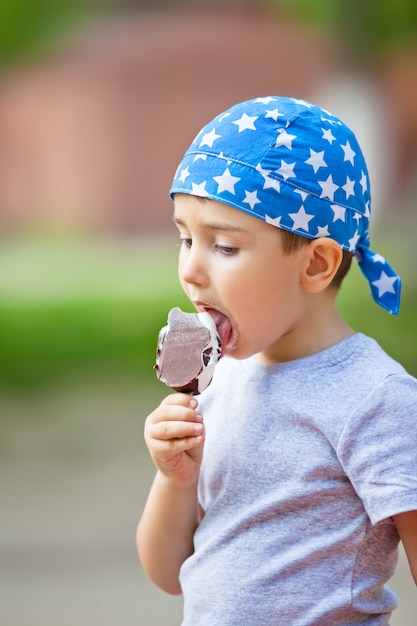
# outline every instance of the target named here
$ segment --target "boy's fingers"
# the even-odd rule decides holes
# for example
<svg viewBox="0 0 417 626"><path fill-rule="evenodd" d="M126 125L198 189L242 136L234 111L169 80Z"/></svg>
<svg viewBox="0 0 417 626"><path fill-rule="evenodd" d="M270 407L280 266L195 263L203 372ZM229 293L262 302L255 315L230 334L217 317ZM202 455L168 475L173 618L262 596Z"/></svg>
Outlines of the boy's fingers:
<svg viewBox="0 0 417 626"><path fill-rule="evenodd" d="M204 432L204 426L201 422L175 421L164 421L155 425L152 430L152 438L164 441L184 439L184 438L201 436Z"/></svg>
<svg viewBox="0 0 417 626"><path fill-rule="evenodd" d="M203 418L195 409L197 405L197 401L193 401L193 398L184 394L175 394L162 401L158 408L153 411L149 416L147 420L147 425L156 424L160 422L171 421L201 422Z"/></svg>
<svg viewBox="0 0 417 626"><path fill-rule="evenodd" d="M160 424L160 423L179 422L191 423L196 422L201 423L203 420L203 416L194 410L176 406L172 406L170 407L164 407L164 411L156 411L150 415L145 424L145 429Z"/></svg>
<svg viewBox="0 0 417 626"><path fill-rule="evenodd" d="M200 433L184 433L184 437L153 438L149 448L154 459L158 458L167 460L171 458L173 454L175 455L180 452L187 451L204 443L205 437L204 430Z"/></svg>
<svg viewBox="0 0 417 626"><path fill-rule="evenodd" d="M198 402L195 397L189 394L181 393L175 393L169 395L162 401L161 405L172 405L170 404L176 405L187 406L194 409L198 406Z"/></svg>

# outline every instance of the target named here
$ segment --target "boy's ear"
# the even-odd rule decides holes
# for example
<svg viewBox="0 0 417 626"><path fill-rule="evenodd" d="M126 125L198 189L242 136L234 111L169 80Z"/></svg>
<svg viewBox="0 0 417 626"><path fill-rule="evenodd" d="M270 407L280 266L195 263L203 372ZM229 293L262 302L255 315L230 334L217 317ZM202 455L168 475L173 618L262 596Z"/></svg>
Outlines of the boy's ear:
<svg viewBox="0 0 417 626"><path fill-rule="evenodd" d="M325 289L332 281L339 267L342 260L343 254L341 246L335 241L329 238L319 238L312 241L306 248L306 257L301 279L304 287L309 293L317 293Z"/></svg>

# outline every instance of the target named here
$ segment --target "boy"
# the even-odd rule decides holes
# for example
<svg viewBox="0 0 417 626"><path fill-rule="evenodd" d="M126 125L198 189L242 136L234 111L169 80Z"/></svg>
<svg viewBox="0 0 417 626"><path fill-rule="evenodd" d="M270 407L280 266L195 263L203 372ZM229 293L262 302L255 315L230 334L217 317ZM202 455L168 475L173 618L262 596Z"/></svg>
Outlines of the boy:
<svg viewBox="0 0 417 626"><path fill-rule="evenodd" d="M199 133L180 164L171 189L175 222L180 232L179 281L195 308L213 314L226 354L217 367L211 386L197 399L184 394L170 394L146 420L145 440L158 471L137 531L138 550L145 570L154 582L169 593L184 594L184 626L289 626L386 625L396 604L395 595L385 586L395 569L399 539L403 541L415 582L417 578L417 383L371 339L353 331L336 310L336 293L354 255L358 261L376 302L395 315L399 309L401 280L387 262L369 249L370 192L366 163L353 133L336 117L309 102L272 96L240 103L216 118Z"/></svg>

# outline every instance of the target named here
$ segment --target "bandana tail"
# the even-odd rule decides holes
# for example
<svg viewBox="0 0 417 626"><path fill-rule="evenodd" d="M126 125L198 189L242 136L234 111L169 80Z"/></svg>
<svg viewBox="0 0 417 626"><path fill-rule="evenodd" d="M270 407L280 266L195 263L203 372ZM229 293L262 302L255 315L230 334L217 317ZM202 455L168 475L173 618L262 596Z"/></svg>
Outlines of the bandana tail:
<svg viewBox="0 0 417 626"><path fill-rule="evenodd" d="M363 274L369 282L372 296L376 303L392 314L397 315L400 309L401 290L402 284L401 278L384 258L380 255L375 253L368 248L361 247L355 253L359 266Z"/></svg>

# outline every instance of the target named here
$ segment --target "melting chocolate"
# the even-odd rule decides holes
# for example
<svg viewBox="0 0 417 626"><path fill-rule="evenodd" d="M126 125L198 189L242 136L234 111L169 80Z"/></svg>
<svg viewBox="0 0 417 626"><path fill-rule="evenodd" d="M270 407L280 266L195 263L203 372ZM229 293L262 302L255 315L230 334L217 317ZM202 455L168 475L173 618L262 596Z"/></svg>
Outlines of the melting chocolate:
<svg viewBox="0 0 417 626"><path fill-rule="evenodd" d="M155 369L158 378L168 386L177 391L196 394L200 393L211 381L214 369L221 355L221 342L213 321L208 314L185 313L178 308L174 308L169 312L167 325L159 332ZM208 327L202 320L210 323Z"/></svg>

